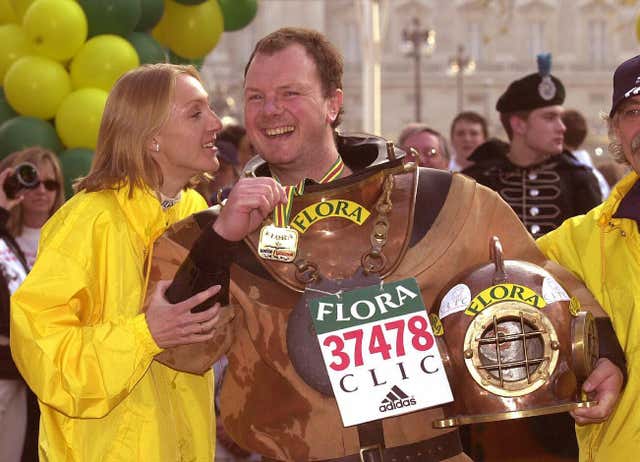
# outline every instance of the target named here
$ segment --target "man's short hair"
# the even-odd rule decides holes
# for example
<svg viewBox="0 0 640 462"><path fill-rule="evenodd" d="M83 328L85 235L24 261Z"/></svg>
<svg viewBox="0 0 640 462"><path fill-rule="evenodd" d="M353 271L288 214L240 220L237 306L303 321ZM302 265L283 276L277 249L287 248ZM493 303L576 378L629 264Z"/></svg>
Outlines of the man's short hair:
<svg viewBox="0 0 640 462"><path fill-rule="evenodd" d="M588 133L587 122L581 113L575 110L565 110L562 116L562 121L566 128L564 136L565 145L572 149L576 149L580 147L584 141Z"/></svg>
<svg viewBox="0 0 640 462"><path fill-rule="evenodd" d="M509 140L512 140L513 136L513 130L510 121L511 117L517 117L525 121L527 120L531 112L532 111L517 111L515 112L510 112L500 113L500 120L503 127L507 135Z"/></svg>
<svg viewBox="0 0 640 462"><path fill-rule="evenodd" d="M337 89L342 89L343 65L343 57L337 48L321 33L314 30L294 27L286 27L274 31L258 41L247 63L244 73L245 79L248 70L256 54L272 55L294 44L302 45L308 56L314 61L325 98L332 96ZM339 113L331 127L336 128L341 122L343 110L341 107Z"/></svg>
<svg viewBox="0 0 640 462"><path fill-rule="evenodd" d="M464 111L457 114L453 120L451 124L450 131L450 136L452 139L454 129L456 124L460 121L464 121L475 124L479 124L481 127L484 139L488 139L488 127L487 122L485 118L479 114L473 111Z"/></svg>

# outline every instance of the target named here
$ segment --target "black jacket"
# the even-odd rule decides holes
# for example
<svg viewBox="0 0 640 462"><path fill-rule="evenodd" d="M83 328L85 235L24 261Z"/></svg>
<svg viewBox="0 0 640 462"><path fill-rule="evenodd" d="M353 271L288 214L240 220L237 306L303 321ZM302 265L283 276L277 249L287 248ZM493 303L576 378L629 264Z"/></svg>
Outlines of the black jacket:
<svg viewBox="0 0 640 462"><path fill-rule="evenodd" d="M10 293L5 274L0 267L0 334L9 336L10 300L11 293ZM14 238L9 233L6 226L9 217L9 213L5 208L0 208L0 237L14 253L24 268L28 273L28 266L24 255ZM5 379L22 379L12 359L9 346L0 346L0 378Z"/></svg>
<svg viewBox="0 0 640 462"><path fill-rule="evenodd" d="M508 160L509 144L497 139L490 139L475 150L470 157L474 164L461 172L498 193L512 208L530 233L536 238L556 228L566 219L586 212L600 203L602 199L597 181L590 168L580 163L567 151L551 157L542 163L524 168L513 164Z"/></svg>

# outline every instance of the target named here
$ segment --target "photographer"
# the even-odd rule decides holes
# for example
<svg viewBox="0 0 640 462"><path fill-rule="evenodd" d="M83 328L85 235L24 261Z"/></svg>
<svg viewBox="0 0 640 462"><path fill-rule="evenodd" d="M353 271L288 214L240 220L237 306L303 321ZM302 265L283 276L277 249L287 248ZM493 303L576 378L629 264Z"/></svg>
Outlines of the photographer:
<svg viewBox="0 0 640 462"><path fill-rule="evenodd" d="M28 407L31 412L27 413L27 402L34 403L35 399L23 380L12 359L9 344L10 296L24 280L28 271L28 266L23 253L7 228L10 213L24 198L20 195L10 199L0 186L0 429L0 460L11 462L23 460L28 461L37 460L37 428L38 416L37 405ZM0 185L4 185L14 172L12 168L7 168L5 162L5 168L0 170ZM36 426L29 425L29 433L27 433L27 420Z"/></svg>
<svg viewBox="0 0 640 462"><path fill-rule="evenodd" d="M26 162L36 167L37 175L35 186L22 189L19 194L23 199L10 212L7 224L7 229L16 240L26 258L29 268L33 266L36 257L40 231L45 222L62 206L65 200L64 180L60 164L55 153L41 147L31 147L20 151L12 153L0 162L0 171L8 167L15 167Z"/></svg>

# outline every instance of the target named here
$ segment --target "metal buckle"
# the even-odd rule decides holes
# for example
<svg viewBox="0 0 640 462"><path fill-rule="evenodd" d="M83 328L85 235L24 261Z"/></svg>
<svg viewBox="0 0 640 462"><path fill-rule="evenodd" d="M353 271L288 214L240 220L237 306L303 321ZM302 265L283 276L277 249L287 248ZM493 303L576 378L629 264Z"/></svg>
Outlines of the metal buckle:
<svg viewBox="0 0 640 462"><path fill-rule="evenodd" d="M369 451L377 450L377 451L379 455L379 462L383 462L383 449L381 444L374 444L376 445L371 445L360 448L359 454L360 456L360 462L367 462L364 457L366 452Z"/></svg>

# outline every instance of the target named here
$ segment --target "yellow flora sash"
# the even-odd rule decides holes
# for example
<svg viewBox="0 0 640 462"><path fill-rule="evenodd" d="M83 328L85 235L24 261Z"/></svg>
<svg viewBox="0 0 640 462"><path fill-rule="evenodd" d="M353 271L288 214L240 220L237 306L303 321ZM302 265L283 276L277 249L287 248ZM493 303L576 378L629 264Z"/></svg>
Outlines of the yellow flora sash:
<svg viewBox="0 0 640 462"><path fill-rule="evenodd" d="M334 199L315 203L298 212L291 221L290 226L302 234L315 222L331 217L339 217L347 219L361 226L370 215L369 211L361 205L355 202L344 199Z"/></svg>
<svg viewBox="0 0 640 462"><path fill-rule="evenodd" d="M464 313L470 316L475 316L486 308L496 303L504 301L512 301L523 302L529 305L540 309L546 306L546 302L543 297L530 288L522 285L505 283L492 286L483 290L471 300L470 304Z"/></svg>

